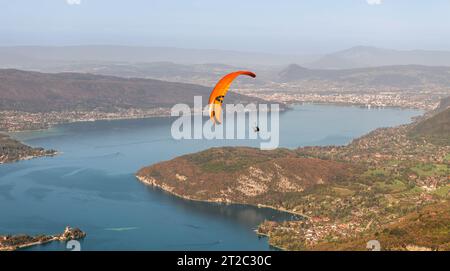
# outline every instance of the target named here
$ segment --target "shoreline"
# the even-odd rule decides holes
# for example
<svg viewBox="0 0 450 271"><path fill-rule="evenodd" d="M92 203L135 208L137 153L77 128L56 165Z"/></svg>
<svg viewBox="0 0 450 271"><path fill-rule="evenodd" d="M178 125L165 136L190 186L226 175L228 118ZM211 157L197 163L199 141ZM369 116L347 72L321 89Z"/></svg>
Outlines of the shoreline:
<svg viewBox="0 0 450 271"><path fill-rule="evenodd" d="M293 211L282 208L278 208L274 206L267 205L261 204L255 204L235 202L228 201L212 200L204 200L192 198L188 196L183 195L173 192L170 188L168 189L161 185L146 179L146 176L140 176L136 175L136 178L141 182L146 185L156 187L172 195L185 200L195 201L200 202L221 204L230 205L230 204L251 206L259 208L266 208L274 210L281 212L287 213L302 217L309 220L310 218L303 214ZM257 235L266 236L270 238L270 235L265 234L261 234L256 230ZM145 119L157 117L163 117L161 116L151 116L153 117L137 118L135 119ZM285 250L284 248L271 245L268 240L270 246L283 250ZM115 121L116 119L111 119L107 119L107 121ZM34 158L43 157L41 156L36 156ZM125 119L118 119L116 120L127 120ZM54 155L58 154L60 152L56 152ZM103 121L101 120L95 120L98 121ZM44 244L42 243L36 243L39 244ZM47 242L51 242L51 240ZM32 246L32 244L28 246ZM19 161L21 160L16 160Z"/></svg>
<svg viewBox="0 0 450 271"><path fill-rule="evenodd" d="M26 143L26 140L21 140L17 138L15 134L36 132L49 130L57 127L63 125L68 125L76 123L85 123L92 122L111 121L142 120L158 118L169 118L173 116L166 114L160 114L154 115L133 117L103 118L87 120L85 119L74 120L66 122L62 122L48 125L48 127L44 128L34 129L30 129L7 131L0 131L0 133L5 134L18 141L22 143ZM283 110L279 111L282 113L292 110L294 110L292 106L303 105L336 106L349 107L357 107L363 109L371 109L365 106L351 103L336 103L306 102L294 102L292 103L287 103ZM429 112L433 112L432 111L419 108L409 107L385 106L387 107L378 107L373 109L388 109L407 110L407 109L420 111L421 115L417 117L423 116ZM61 154L61 152L57 151L52 154L27 157L11 161L4 162L0 162L0 166L2 164L12 163L29 160L42 157L52 157ZM261 207L270 208L278 211L291 212L288 210L280 210L274 207L270 206L263 206ZM305 217L305 215L294 213L292 214L299 215Z"/></svg>
<svg viewBox="0 0 450 271"><path fill-rule="evenodd" d="M115 117L107 118L85 119L74 119L67 121L63 121L55 123L47 124L47 127L43 127L35 129L30 128L10 130L0 129L0 133L4 133L9 135L13 137L15 133L29 132L44 131L61 125L77 123L83 123L103 121L135 120L141 120L157 118L168 118L173 117L168 113L163 114L159 114L144 116L131 116ZM285 105L284 109L279 111L279 112L283 113L292 110L292 106L301 105L337 106L348 107L357 107L363 109L387 109L410 110L415 110L420 111L422 115L433 110L434 109L428 109L417 107L389 106L380 106L368 108L366 104L345 103L327 102L320 102L298 101L293 102L287 102L285 103L277 102Z"/></svg>
<svg viewBox="0 0 450 271"><path fill-rule="evenodd" d="M23 235L8 235L4 236L0 235L0 251L14 251L38 245L42 245L56 241L65 242L63 241L78 240L83 239L86 235L86 233L77 228L73 228L67 225L65 229L61 234L51 235L39 235L35 236Z"/></svg>
<svg viewBox="0 0 450 271"><path fill-rule="evenodd" d="M184 196L174 192L169 189L165 188L161 185L154 182L148 180L143 176L135 175L136 178L143 184L147 186L159 189L164 192L172 196L174 196L183 200L206 203L211 203L223 205L241 205L254 207L259 208L264 208L273 210L301 217L301 218L309 220L312 219L308 216L291 210L289 210L282 208L278 208L273 206L261 204L254 205L254 204L234 202L229 201L225 202L221 201L203 200L199 199L194 199L187 196ZM269 246L282 251L287 251L287 249L282 247L276 246L270 243L270 235L259 231L260 223L257 228L253 230L257 237L263 237L267 238L267 242Z"/></svg>
<svg viewBox="0 0 450 271"><path fill-rule="evenodd" d="M136 117L128 117L106 118L100 118L91 120L81 119L77 119L69 121L63 121L56 123L49 124L45 127L34 129L26 128L28 129L6 130L0 130L0 133L9 134L7 135L13 136L15 133L30 132L45 131L58 126L62 125L78 123L87 123L91 122L108 121L130 120L150 119L155 118L169 118L172 116L165 114L161 114L163 115L155 115L143 117L142 116Z"/></svg>
<svg viewBox="0 0 450 271"><path fill-rule="evenodd" d="M243 205L261 208L271 209L276 211L298 216L308 219L310 219L310 217L301 213L292 210L288 210L283 208L278 208L273 206L261 204L254 205L254 204L238 202L224 201L220 201L206 200L190 198L189 196L185 196L174 192L169 189L165 188L164 186L148 180L146 177L135 175L136 178L142 183L148 186L155 187L173 196L175 196L181 199L186 200L197 202L211 203L229 205Z"/></svg>
<svg viewBox="0 0 450 271"><path fill-rule="evenodd" d="M185 200L189 200L193 201L226 204L240 204L262 208L266 208L299 216L305 219L306 222L314 222L315 220L308 216L301 213L295 211L268 205L263 204L255 203L233 202L228 198L221 198L221 197L210 200L208 199L203 199L193 198L189 195L185 195L174 192L176 188L176 184L171 184L169 185L162 180L158 180L158 177L154 177L151 175L146 175L141 170L136 173L136 178L141 182L146 185L152 186L162 190L172 195ZM281 246L284 244L273 245L271 240L273 236L270 230L266 232L264 227L264 223L260 223L254 231L257 236L263 236L268 238L268 245L281 250L289 250L289 246L284 248ZM367 229L372 222L372 220L365 228ZM428 112L422 112L422 116ZM274 235L276 238L277 234ZM370 131L368 134L372 133ZM195 194L192 195L195 197Z"/></svg>

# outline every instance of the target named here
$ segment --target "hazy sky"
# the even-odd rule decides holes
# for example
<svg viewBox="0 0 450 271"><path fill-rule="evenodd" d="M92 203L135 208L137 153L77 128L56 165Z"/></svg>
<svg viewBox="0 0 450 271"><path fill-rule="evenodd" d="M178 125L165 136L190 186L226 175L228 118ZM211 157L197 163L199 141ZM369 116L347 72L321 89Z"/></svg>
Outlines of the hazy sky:
<svg viewBox="0 0 450 271"><path fill-rule="evenodd" d="M398 49L425 49L450 50L450 0L276 0L229 0L225 1L205 0L0 0L0 45L54 45L109 44L183 47L190 48L205 48L286 53L322 53L346 48L357 45L367 45Z"/></svg>

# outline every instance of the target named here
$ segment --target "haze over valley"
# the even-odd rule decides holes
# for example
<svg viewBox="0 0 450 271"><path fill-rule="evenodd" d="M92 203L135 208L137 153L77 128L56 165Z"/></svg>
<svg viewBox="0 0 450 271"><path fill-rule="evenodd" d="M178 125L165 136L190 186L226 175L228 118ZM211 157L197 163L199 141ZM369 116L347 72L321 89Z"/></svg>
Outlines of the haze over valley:
<svg viewBox="0 0 450 271"><path fill-rule="evenodd" d="M3 79L0 108L6 116L2 125L3 130L35 129L58 123L77 120L128 118L168 115L168 109L177 102L191 103L189 97L197 93L205 98L219 77L231 70L252 69L259 75L255 80L243 78L234 84L230 98L234 101L237 92L241 94L242 101L248 102L252 99L270 101L284 104L308 102L357 105L372 107L384 107L389 106L430 110L436 107L440 99L450 95L450 61L446 62L450 52L417 50L413 51L390 50L361 46L322 56L302 56L214 50L119 46L82 46L48 47L22 46L18 47L0 47L2 74ZM48 114L52 111L66 112L56 117ZM343 62L331 64L329 58ZM37 71L41 73L26 72L26 70ZM98 112L93 114L88 111Z"/></svg>

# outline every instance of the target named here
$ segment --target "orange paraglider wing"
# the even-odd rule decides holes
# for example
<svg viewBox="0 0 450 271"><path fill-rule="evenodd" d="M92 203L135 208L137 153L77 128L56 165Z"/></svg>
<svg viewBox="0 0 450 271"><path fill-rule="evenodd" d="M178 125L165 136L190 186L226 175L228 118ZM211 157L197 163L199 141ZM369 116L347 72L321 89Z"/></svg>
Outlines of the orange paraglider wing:
<svg viewBox="0 0 450 271"><path fill-rule="evenodd" d="M211 120L215 123L221 123L220 119L222 110L222 104L230 86L233 81L237 77L241 75L246 75L254 78L257 76L253 72L247 71L237 71L226 75L221 79L217 83L210 95L208 105L209 103L209 111Z"/></svg>

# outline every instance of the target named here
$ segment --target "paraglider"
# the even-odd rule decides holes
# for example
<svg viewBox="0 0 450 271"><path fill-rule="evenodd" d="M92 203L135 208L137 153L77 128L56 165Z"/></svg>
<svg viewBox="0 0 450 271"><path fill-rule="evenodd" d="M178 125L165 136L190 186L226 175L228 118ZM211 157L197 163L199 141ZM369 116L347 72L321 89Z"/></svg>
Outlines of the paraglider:
<svg viewBox="0 0 450 271"><path fill-rule="evenodd" d="M253 72L247 71L237 71L226 75L221 79L218 82L211 93L209 99L209 109L210 119L216 124L220 124L222 120L220 120L222 109L222 105L227 92L231 84L235 78L241 75L246 75L254 78L257 76Z"/></svg>

